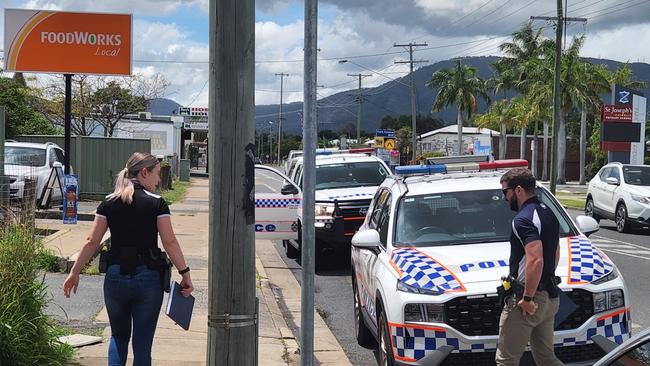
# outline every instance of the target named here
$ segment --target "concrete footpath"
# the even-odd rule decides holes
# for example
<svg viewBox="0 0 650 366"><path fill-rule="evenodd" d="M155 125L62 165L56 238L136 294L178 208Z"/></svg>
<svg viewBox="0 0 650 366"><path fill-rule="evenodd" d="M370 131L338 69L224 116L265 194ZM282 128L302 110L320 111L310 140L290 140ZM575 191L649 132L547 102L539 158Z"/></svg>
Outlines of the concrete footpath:
<svg viewBox="0 0 650 366"><path fill-rule="evenodd" d="M207 345L208 289L208 180L204 178L192 178L192 183L183 201L171 206L173 226L188 263L192 270L196 301L190 331L185 331L173 323L164 313L165 297L163 304L154 341L152 356L154 365L205 365ZM256 241L257 296L259 300L259 352L258 359L260 365L298 365L300 358L297 337L290 329L299 329L300 321L300 286L275 249L271 241ZM319 365L351 365L336 339L317 312L315 312L315 357ZM108 342L110 338L110 326L103 331L103 343L77 348L75 362L81 365L106 365ZM98 323L108 323L108 318L104 307L94 320ZM87 228L82 225L72 231L81 230L87 232ZM132 363L132 351L130 351L128 364ZM178 280L179 275L173 275L174 279Z"/></svg>

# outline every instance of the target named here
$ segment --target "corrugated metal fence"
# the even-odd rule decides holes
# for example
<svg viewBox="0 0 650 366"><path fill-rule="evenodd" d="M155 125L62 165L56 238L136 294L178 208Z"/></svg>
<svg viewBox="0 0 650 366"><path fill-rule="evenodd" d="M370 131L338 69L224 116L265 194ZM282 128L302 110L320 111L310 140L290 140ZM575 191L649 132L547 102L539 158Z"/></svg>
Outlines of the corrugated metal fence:
<svg viewBox="0 0 650 366"><path fill-rule="evenodd" d="M129 156L135 152L151 152L151 144L149 139L135 139L77 136L73 136L71 142L71 165L73 170L79 177L79 185L81 197L102 197L113 191L115 178L118 172L123 169ZM64 136L26 136L15 136L16 141L40 143L52 142L64 148Z"/></svg>

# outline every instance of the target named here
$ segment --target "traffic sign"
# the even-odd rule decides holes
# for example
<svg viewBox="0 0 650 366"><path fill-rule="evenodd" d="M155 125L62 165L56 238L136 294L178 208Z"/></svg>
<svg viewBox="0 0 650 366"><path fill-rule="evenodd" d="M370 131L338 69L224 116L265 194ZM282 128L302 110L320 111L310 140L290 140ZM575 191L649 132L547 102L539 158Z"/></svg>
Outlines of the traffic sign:
<svg viewBox="0 0 650 366"><path fill-rule="evenodd" d="M374 144L377 146L383 146L384 144L384 137L381 137L377 136L376 135Z"/></svg>
<svg viewBox="0 0 650 366"><path fill-rule="evenodd" d="M384 140L384 147L385 149L390 151L394 149L395 149L396 145L395 143L395 139L391 138L387 138L385 139Z"/></svg>
<svg viewBox="0 0 650 366"><path fill-rule="evenodd" d="M395 137L395 131L392 129L376 129L376 133L375 136L378 137Z"/></svg>

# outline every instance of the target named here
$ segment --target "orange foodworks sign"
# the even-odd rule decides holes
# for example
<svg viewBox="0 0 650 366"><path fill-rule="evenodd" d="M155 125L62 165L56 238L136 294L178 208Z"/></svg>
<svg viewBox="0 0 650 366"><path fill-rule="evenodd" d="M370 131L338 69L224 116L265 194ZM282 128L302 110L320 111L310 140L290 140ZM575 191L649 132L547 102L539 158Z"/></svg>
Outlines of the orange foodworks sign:
<svg viewBox="0 0 650 366"><path fill-rule="evenodd" d="M132 66L132 15L126 14L84 13L19 9L5 9L4 61L5 71L75 74L130 75Z"/></svg>

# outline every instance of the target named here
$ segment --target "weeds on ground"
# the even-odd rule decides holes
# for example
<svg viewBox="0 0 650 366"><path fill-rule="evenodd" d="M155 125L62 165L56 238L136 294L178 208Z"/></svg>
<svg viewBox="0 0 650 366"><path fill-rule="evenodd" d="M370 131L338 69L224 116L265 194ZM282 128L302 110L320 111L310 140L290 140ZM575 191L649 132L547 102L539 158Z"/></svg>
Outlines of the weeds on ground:
<svg viewBox="0 0 650 366"><path fill-rule="evenodd" d="M162 192L161 194L165 201L169 204L180 201L184 196L191 182L185 182L175 179L173 181L170 189Z"/></svg>
<svg viewBox="0 0 650 366"><path fill-rule="evenodd" d="M34 235L33 220L23 220L0 209L0 365L65 365L74 352L71 347L58 341L58 337L64 334L64 331L56 326L53 320L43 313L49 297L39 265L42 261L37 254L43 251L41 242Z"/></svg>
<svg viewBox="0 0 650 366"><path fill-rule="evenodd" d="M39 245L39 248L36 253L35 259L37 268L41 269L48 272L61 272L61 269L58 257L55 255L54 251L50 249L44 248Z"/></svg>

